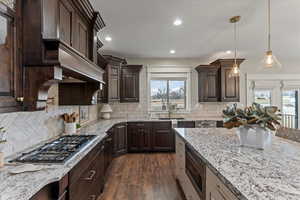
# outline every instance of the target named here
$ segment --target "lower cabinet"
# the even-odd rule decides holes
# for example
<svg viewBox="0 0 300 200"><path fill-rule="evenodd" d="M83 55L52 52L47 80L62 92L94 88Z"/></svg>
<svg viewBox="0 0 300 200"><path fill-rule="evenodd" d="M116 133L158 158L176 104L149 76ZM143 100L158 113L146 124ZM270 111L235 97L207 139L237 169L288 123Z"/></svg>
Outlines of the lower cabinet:
<svg viewBox="0 0 300 200"><path fill-rule="evenodd" d="M171 122L167 121L165 122L129 122L127 127L128 141L128 151L131 152L171 152L175 150L175 135L172 129Z"/></svg>
<svg viewBox="0 0 300 200"><path fill-rule="evenodd" d="M195 128L195 121L178 121L177 124L177 128Z"/></svg>
<svg viewBox="0 0 300 200"><path fill-rule="evenodd" d="M107 172L109 167L112 162L113 158L113 138L112 133L108 133L108 135L104 140L104 172L106 176L107 174Z"/></svg>
<svg viewBox="0 0 300 200"><path fill-rule="evenodd" d="M113 145L114 155L117 156L122 155L126 153L127 153L127 124L125 123L121 123L116 125L113 127Z"/></svg>
<svg viewBox="0 0 300 200"><path fill-rule="evenodd" d="M127 127L128 139L128 151L133 153L134 152L147 152L151 151L151 123L147 122L137 122L139 123L131 122L133 123L128 123Z"/></svg>
<svg viewBox="0 0 300 200"><path fill-rule="evenodd" d="M69 176L69 200L80 200L84 199L91 200L96 200L101 193L103 189L104 183L104 149L105 147L103 142L101 142L84 158L70 171Z"/></svg>
<svg viewBox="0 0 300 200"><path fill-rule="evenodd" d="M175 134L172 129L172 125L171 122L155 122L155 124L152 129L152 135L153 151L160 151L158 152L166 151L166 152L175 150Z"/></svg>

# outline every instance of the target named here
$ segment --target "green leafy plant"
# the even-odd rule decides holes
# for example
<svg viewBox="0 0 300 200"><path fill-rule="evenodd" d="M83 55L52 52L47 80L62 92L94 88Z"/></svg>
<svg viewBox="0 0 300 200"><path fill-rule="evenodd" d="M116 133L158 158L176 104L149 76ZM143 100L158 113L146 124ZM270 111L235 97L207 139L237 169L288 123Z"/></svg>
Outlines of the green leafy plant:
<svg viewBox="0 0 300 200"><path fill-rule="evenodd" d="M247 107L243 109L237 107L237 104L233 104L232 106L225 107L227 108L223 110L224 123L224 127L230 129L235 127L246 126L250 127L256 125L260 126L260 127L268 129L272 131L275 131L278 126L280 126L281 115L279 110L278 107L272 106L268 106L264 107L261 105L253 102L252 106Z"/></svg>
<svg viewBox="0 0 300 200"><path fill-rule="evenodd" d="M76 129L80 129L81 127L81 126L78 122L76 125Z"/></svg>

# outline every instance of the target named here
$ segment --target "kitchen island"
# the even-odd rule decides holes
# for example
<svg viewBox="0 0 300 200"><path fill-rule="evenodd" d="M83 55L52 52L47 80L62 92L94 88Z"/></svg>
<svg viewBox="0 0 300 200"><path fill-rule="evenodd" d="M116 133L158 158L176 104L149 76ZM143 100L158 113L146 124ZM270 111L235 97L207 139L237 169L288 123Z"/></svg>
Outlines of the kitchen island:
<svg viewBox="0 0 300 200"><path fill-rule="evenodd" d="M244 147L240 147L239 142L234 130L229 130L222 128L203 128L189 129L184 128L175 130L177 134L176 140L184 140L185 146L189 146L205 164L208 170L212 172L228 189L237 199L258 200L300 200L300 144L273 136L273 143L268 149L262 150L258 150ZM206 199L208 199L208 191L206 191ZM206 188L211 187L209 184ZM210 173L206 172L206 176ZM226 199L223 195L223 199Z"/></svg>

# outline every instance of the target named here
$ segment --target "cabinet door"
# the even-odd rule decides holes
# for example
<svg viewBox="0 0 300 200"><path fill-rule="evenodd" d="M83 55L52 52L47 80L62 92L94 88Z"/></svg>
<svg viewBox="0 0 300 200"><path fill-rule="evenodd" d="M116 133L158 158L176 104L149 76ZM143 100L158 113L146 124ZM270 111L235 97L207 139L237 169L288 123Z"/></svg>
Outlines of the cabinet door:
<svg viewBox="0 0 300 200"><path fill-rule="evenodd" d="M74 11L71 5L65 0L61 0L59 3L59 34L60 40L61 40L71 46L72 46L72 31L74 16Z"/></svg>
<svg viewBox="0 0 300 200"><path fill-rule="evenodd" d="M108 79L109 77L108 84L108 90L109 100L112 101L119 101L120 99L120 94L119 90L120 84L120 66L109 65L108 67L109 72Z"/></svg>
<svg viewBox="0 0 300 200"><path fill-rule="evenodd" d="M108 134L108 136L105 140L104 157L104 174L106 175L108 169L113 159L113 144L112 135L110 134Z"/></svg>
<svg viewBox="0 0 300 200"><path fill-rule="evenodd" d="M232 69L232 66L228 66L224 67L221 67L221 80L222 86L221 84L222 90L222 96L221 100L224 102L238 102L239 100L239 77L231 77L229 76Z"/></svg>
<svg viewBox="0 0 300 200"><path fill-rule="evenodd" d="M152 147L153 151L159 151L157 152L164 151L174 151L175 147L175 135L171 128L171 122L154 122L152 125Z"/></svg>
<svg viewBox="0 0 300 200"><path fill-rule="evenodd" d="M9 8L5 11L1 9L3 4L0 9L0 56L0 112L11 112L16 111L21 109L15 98L21 95L22 87L21 89L22 77L22 69L18 59L20 55L17 53L16 48L22 41L17 41L16 32L17 28L16 26L17 22L14 21L14 14L16 13L10 12Z"/></svg>
<svg viewBox="0 0 300 200"><path fill-rule="evenodd" d="M149 123L129 123L128 126L128 150L131 152L147 152L151 150L151 145L150 140L151 140L150 136L151 136Z"/></svg>
<svg viewBox="0 0 300 200"><path fill-rule="evenodd" d="M144 129L144 124L142 123L136 123L138 124L133 123L129 123L128 126L127 131L128 129L128 151L131 152L140 152L140 142L139 144L140 136L140 129Z"/></svg>
<svg viewBox="0 0 300 200"><path fill-rule="evenodd" d="M75 41L76 45L75 48L86 57L88 57L89 50L88 39L88 29L86 24L77 16L76 22L76 27L77 31L76 32L75 31L76 35L74 39L77 41Z"/></svg>
<svg viewBox="0 0 300 200"><path fill-rule="evenodd" d="M136 68L133 65L131 70L131 66L127 66L121 69L121 89L120 96L121 94L120 101L123 102L139 102L139 72L140 68Z"/></svg>
<svg viewBox="0 0 300 200"><path fill-rule="evenodd" d="M124 154L127 152L127 129L126 124L122 123L123 124L116 125L114 128L114 135L113 133L114 139L114 155L116 156Z"/></svg>
<svg viewBox="0 0 300 200"><path fill-rule="evenodd" d="M204 68L198 71L199 75L199 81L198 79L199 85L198 83L199 95L199 102L217 102L219 99L220 94L219 83L219 77L218 68L214 67L209 67L211 68Z"/></svg>

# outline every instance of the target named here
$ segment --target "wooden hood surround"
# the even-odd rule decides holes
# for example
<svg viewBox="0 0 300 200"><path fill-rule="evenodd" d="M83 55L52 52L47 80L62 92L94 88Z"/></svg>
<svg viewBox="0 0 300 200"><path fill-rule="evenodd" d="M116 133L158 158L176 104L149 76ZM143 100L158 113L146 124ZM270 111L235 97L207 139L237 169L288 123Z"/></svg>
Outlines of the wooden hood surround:
<svg viewBox="0 0 300 200"><path fill-rule="evenodd" d="M25 110L39 110L44 109L47 105L48 91L52 84L66 84L62 82L63 78L68 77L79 79L82 83L74 83L75 87L72 86L72 83L68 83L71 88L79 88L78 92L84 93L81 98L78 98L78 93L71 91L66 94L71 100L73 95L77 96L74 101L70 105L90 105L94 94L98 91L103 80L103 76L104 70L97 65L97 51L102 45L97 36L97 32L106 26L99 13L95 11L88 0L22 0L21 12L23 28L22 31L23 51L24 81L25 84L23 105Z"/></svg>

